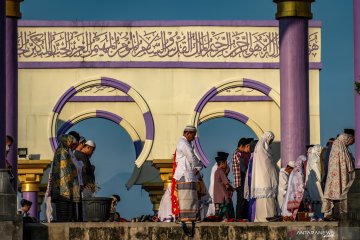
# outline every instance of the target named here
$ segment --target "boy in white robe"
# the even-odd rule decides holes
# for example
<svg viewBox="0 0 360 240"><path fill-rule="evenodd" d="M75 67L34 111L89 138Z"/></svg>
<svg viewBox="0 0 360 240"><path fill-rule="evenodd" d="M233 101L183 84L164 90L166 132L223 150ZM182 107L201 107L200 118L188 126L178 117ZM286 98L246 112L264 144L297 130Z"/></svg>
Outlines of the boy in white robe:
<svg viewBox="0 0 360 240"><path fill-rule="evenodd" d="M281 215L281 210L284 198L287 191L288 185L289 176L295 165L295 161L289 161L289 162L285 168L281 168L279 174L278 197L277 195L278 207L278 214Z"/></svg>

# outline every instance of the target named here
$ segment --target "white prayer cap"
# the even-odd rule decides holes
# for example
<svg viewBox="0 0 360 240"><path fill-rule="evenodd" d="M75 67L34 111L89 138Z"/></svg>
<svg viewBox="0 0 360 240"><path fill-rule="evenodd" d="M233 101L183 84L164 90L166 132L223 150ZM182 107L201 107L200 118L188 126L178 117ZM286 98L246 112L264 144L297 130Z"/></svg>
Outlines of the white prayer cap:
<svg viewBox="0 0 360 240"><path fill-rule="evenodd" d="M184 132L196 132L197 130L195 126L191 125L187 125L184 130Z"/></svg>
<svg viewBox="0 0 360 240"><path fill-rule="evenodd" d="M87 140L85 144L86 145L90 146L95 148L96 146L95 142L91 140Z"/></svg>
<svg viewBox="0 0 360 240"><path fill-rule="evenodd" d="M295 161L291 160L292 161L289 161L287 165L293 168L295 167Z"/></svg>

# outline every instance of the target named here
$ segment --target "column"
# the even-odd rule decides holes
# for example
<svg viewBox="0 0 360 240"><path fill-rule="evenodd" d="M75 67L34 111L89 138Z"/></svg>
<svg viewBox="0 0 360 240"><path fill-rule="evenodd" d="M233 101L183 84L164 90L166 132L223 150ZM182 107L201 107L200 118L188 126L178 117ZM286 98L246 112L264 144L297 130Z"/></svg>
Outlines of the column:
<svg viewBox="0 0 360 240"><path fill-rule="evenodd" d="M172 159L154 159L152 163L152 164L155 168L159 170L160 176L161 179L164 184L164 189L162 190L166 191L169 186L171 185L172 179L173 173L172 175L173 168L173 164L174 160Z"/></svg>
<svg viewBox="0 0 360 240"><path fill-rule="evenodd" d="M13 144L7 157L7 159L12 166L14 176L17 178L17 165L18 131L17 132L18 126L18 72L17 37L17 22L20 17L21 19L20 6L20 0L6 0L6 68L6 134L12 136L15 140ZM13 188L17 190L17 182L13 180Z"/></svg>
<svg viewBox="0 0 360 240"><path fill-rule="evenodd" d="M157 214L160 205L161 199L164 193L164 189L163 191L164 186L163 183L149 182L150 183L146 183L142 184L142 189L143 189L149 193L149 197L152 204L153 204L153 208L154 214Z"/></svg>
<svg viewBox="0 0 360 240"><path fill-rule="evenodd" d="M6 125L6 88L6 78L5 52L6 47L5 38L6 38L5 33L6 26L5 17L5 0L0 0L0 169L5 169L5 147Z"/></svg>
<svg viewBox="0 0 360 240"><path fill-rule="evenodd" d="M308 20L312 18L311 7L311 3L315 0L274 0L277 5L277 10L276 17L279 21L280 53L280 87L281 141L281 152L282 166L284 166L291 160L296 160L299 155L306 153L306 146L310 140L309 115L309 67L308 44Z"/></svg>
<svg viewBox="0 0 360 240"><path fill-rule="evenodd" d="M18 178L21 184L22 198L26 199L32 202L32 206L30 210L30 216L39 219L38 210L38 195L40 190L41 180L45 170L50 166L51 162L50 160L19 160L18 169Z"/></svg>
<svg viewBox="0 0 360 240"><path fill-rule="evenodd" d="M360 84L360 28L360 0L354 0L353 2L354 20L353 19L354 25L354 81ZM355 110L354 108L355 116L355 140L356 138L355 145L355 167L356 169L360 169L360 93L355 92Z"/></svg>
<svg viewBox="0 0 360 240"><path fill-rule="evenodd" d="M360 103L360 95L355 90L355 97L354 95L355 105L354 113L355 119L355 179L348 193L348 210L347 217L349 221L348 222L344 221L340 221L341 226L349 227L350 226L354 227L353 223L359 223L360 221L360 162ZM360 24L360 0L353 0L353 12L354 20L353 18L354 28L354 79L355 83L360 83ZM347 236L357 239L358 237L355 231ZM358 228L359 224L356 225Z"/></svg>

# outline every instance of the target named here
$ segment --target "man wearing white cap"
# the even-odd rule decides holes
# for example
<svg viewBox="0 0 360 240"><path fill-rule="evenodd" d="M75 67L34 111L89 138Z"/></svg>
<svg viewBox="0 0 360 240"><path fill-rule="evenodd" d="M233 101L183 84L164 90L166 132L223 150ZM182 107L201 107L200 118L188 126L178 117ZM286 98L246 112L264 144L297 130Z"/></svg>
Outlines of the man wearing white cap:
<svg viewBox="0 0 360 240"><path fill-rule="evenodd" d="M198 198L196 190L196 184L198 180L198 176L197 175L201 169L202 165L200 161L195 154L193 147L192 142L195 138L197 130L194 126L189 125L184 128L183 135L180 139L176 147L176 169L173 176L177 183L178 196L179 206L179 221L185 222L186 221L191 221L193 222L199 219L199 214L198 216L199 209L198 202Z"/></svg>
<svg viewBox="0 0 360 240"><path fill-rule="evenodd" d="M278 204L278 214L281 215L281 211L284 198L287 191L288 185L289 176L295 165L295 161L289 161L289 162L285 168L281 168L280 172L279 173L279 177L278 194L277 198Z"/></svg>
<svg viewBox="0 0 360 240"><path fill-rule="evenodd" d="M96 147L95 141L89 140L85 142L85 146L80 150L82 151L76 151L75 154L76 158L83 163L82 174L83 184L84 188L83 193L83 197L90 197L93 193L92 191L88 191L94 188L95 181L95 177L94 173L95 169L95 166L91 164L90 159Z"/></svg>

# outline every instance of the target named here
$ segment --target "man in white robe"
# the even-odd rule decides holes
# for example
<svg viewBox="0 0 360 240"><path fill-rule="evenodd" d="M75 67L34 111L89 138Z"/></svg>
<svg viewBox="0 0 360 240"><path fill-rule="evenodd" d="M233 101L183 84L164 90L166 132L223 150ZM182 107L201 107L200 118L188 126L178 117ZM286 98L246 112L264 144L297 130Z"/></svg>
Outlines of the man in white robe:
<svg viewBox="0 0 360 240"><path fill-rule="evenodd" d="M179 206L179 221L191 221L193 222L199 220L199 204L198 197L196 189L196 184L198 181L198 175L203 166L199 159L197 157L194 152L192 142L195 138L197 130L194 126L186 126L184 130L183 135L180 139L176 147L176 162L177 166L173 177L177 181L177 185Z"/></svg>
<svg viewBox="0 0 360 240"><path fill-rule="evenodd" d="M289 161L289 162L285 168L281 168L279 174L278 197L277 195L278 207L278 214L281 215L281 210L284 198L287 191L288 185L289 176L295 165L295 161Z"/></svg>

